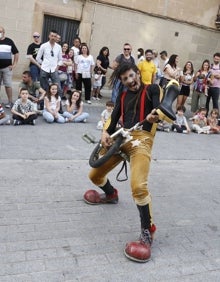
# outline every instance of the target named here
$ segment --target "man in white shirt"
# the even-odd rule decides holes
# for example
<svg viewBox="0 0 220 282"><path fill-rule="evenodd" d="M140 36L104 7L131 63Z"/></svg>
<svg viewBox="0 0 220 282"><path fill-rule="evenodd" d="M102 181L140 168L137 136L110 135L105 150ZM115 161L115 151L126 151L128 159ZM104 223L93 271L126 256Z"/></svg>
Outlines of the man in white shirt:
<svg viewBox="0 0 220 282"><path fill-rule="evenodd" d="M51 82L57 84L59 88L59 93L60 91L60 82L58 74L58 67L62 65L62 50L60 45L56 43L57 37L57 32L53 30L51 30L49 34L49 41L41 45L36 58L37 62L41 65L40 80L41 87L46 91L48 90L49 86L49 79L51 79Z"/></svg>

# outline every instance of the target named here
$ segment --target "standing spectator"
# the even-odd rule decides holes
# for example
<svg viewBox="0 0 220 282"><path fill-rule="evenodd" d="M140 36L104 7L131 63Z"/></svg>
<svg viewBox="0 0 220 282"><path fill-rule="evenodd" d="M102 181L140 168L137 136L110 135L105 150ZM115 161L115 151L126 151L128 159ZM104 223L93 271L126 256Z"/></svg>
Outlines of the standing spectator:
<svg viewBox="0 0 220 282"><path fill-rule="evenodd" d="M76 88L76 75L75 77L76 71L76 62L77 58L80 53L81 41L81 40L78 36L74 38L73 42L73 46L70 48L73 50L74 54L74 74L73 79L74 81L73 88Z"/></svg>
<svg viewBox="0 0 220 282"><path fill-rule="evenodd" d="M161 72L160 65L160 61L158 57L158 51L154 50L153 51L153 61L155 65L157 70L156 75L155 83L158 84L159 84L162 73Z"/></svg>
<svg viewBox="0 0 220 282"><path fill-rule="evenodd" d="M192 95L191 106L191 110L194 114L199 108L203 108L206 106L207 92L208 82L211 81L210 74L210 61L206 59L207 60L204 60L200 69L200 70L197 71L194 77L194 82L195 82L193 91Z"/></svg>
<svg viewBox="0 0 220 282"><path fill-rule="evenodd" d="M10 125L10 116L5 114L5 112L1 104L0 105L0 125L5 125L3 124Z"/></svg>
<svg viewBox="0 0 220 282"><path fill-rule="evenodd" d="M218 103L220 92L220 53L215 53L213 56L213 63L210 68L211 78L208 90L208 94L206 102L207 113L207 115L209 111L209 107L210 99L212 99L213 107L214 108L219 110Z"/></svg>
<svg viewBox="0 0 220 282"><path fill-rule="evenodd" d="M95 100L100 100L99 96L102 82L102 72L101 70L97 65L94 69L93 82L92 99Z"/></svg>
<svg viewBox="0 0 220 282"><path fill-rule="evenodd" d="M161 76L159 84L161 87L162 83L164 74L163 71L166 64L168 63L169 59L167 51L163 50L165 51L161 51L160 53L160 57L162 61L162 64L160 65L161 69Z"/></svg>
<svg viewBox="0 0 220 282"><path fill-rule="evenodd" d="M82 89L82 83L83 83L85 91L85 99L88 104L91 104L90 97L91 99L91 75L93 71L94 63L95 65L93 57L89 52L89 49L86 43L81 43L81 48L80 55L78 55L75 62L76 64L76 89L81 91Z"/></svg>
<svg viewBox="0 0 220 282"><path fill-rule="evenodd" d="M151 49L147 49L145 52L145 57L146 59L138 64L138 68L140 72L142 81L145 85L152 84L153 84L156 78L156 75L157 69L153 61L152 62L153 56L153 52Z"/></svg>
<svg viewBox="0 0 220 282"><path fill-rule="evenodd" d="M145 60L144 51L144 49L142 48L138 48L137 51L137 59L138 57L137 63L141 63L140 62Z"/></svg>
<svg viewBox="0 0 220 282"><path fill-rule="evenodd" d="M60 45L61 45L61 35L57 33L56 39L56 43Z"/></svg>
<svg viewBox="0 0 220 282"><path fill-rule="evenodd" d="M62 45L62 64L58 69L58 73L60 81L61 89L61 99L62 99L66 100L67 84L68 76L67 69L69 65L72 65L72 61L69 56L69 48L68 43L64 42Z"/></svg>
<svg viewBox="0 0 220 282"><path fill-rule="evenodd" d="M19 87L19 93L21 88L24 88L28 90L28 99L30 99L35 105L36 111L37 109L37 104L41 105L40 106L40 110L43 110L43 107L44 97L46 93L46 91L42 88L41 88L39 83L35 81L32 80L31 73L30 71L24 71L22 75L22 82L20 82Z"/></svg>
<svg viewBox="0 0 220 282"><path fill-rule="evenodd" d="M34 32L33 35L33 37L34 41L28 46L27 53L27 57L30 61L29 67L32 79L34 80L32 81L39 81L40 79L40 70L41 66L40 65L36 60L37 54L40 47L41 46L40 35L38 32Z"/></svg>
<svg viewBox="0 0 220 282"><path fill-rule="evenodd" d="M0 77L3 82L7 96L8 100L8 103L4 106L7 108L12 108L13 105L12 100L12 78L13 70L16 66L18 61L19 56L19 52L14 42L9 38L5 37L5 30L1 25L0 27ZM13 57L13 62L12 59L12 55Z"/></svg>
<svg viewBox="0 0 220 282"><path fill-rule="evenodd" d="M71 90L73 87L74 79L75 75L74 68L74 52L71 48L68 53L69 58L71 63L72 64L68 65L67 70L67 74L68 78L67 79L67 83L68 89L66 90Z"/></svg>
<svg viewBox="0 0 220 282"><path fill-rule="evenodd" d="M108 47L104 46L105 47L102 47L100 51L98 56L97 57L96 64L102 71L102 81L100 90L101 89L102 89L106 82L106 76L107 70L109 67L109 51ZM102 96L103 95L99 94L99 98L102 98Z"/></svg>
<svg viewBox="0 0 220 282"><path fill-rule="evenodd" d="M174 54L172 54L169 59L167 63L164 68L164 72L163 81L161 85L160 85L162 88L166 87L167 83L171 80L174 79L178 81L179 81L180 75L180 68L178 67L178 63L179 59L178 55Z"/></svg>
<svg viewBox="0 0 220 282"><path fill-rule="evenodd" d="M39 64L41 64L40 79L40 83L42 88L46 91L48 91L49 87L49 79L51 79L51 82L57 84L59 88L59 92L61 92L60 87L60 82L58 74L58 67L62 65L62 52L61 47L60 45L56 43L57 33L56 31L52 30L51 30L49 34L49 41L41 45L37 55L36 59Z"/></svg>
<svg viewBox="0 0 220 282"><path fill-rule="evenodd" d="M117 56L113 62L112 67L113 70L115 70L122 64L126 63L130 63L135 64L135 60L133 56L131 55L132 49L131 45L129 43L125 43L123 46L123 53ZM115 78L112 75L112 81L111 81L113 86L111 99L114 104L115 102L117 97L120 92L122 92L124 87L119 79Z"/></svg>
<svg viewBox="0 0 220 282"><path fill-rule="evenodd" d="M11 111L13 115L14 123L14 125L28 124L35 125L35 121L37 118L37 114L34 108L34 104L28 99L28 94L29 96L28 90L24 88L21 88L19 92L19 97L15 102L15 103L12 108Z"/></svg>
<svg viewBox="0 0 220 282"><path fill-rule="evenodd" d="M177 98L177 108L180 106L184 106L185 102L187 98L190 94L190 86L193 82L194 74L194 70L193 65L191 61L187 61L180 76L181 87L180 92Z"/></svg>

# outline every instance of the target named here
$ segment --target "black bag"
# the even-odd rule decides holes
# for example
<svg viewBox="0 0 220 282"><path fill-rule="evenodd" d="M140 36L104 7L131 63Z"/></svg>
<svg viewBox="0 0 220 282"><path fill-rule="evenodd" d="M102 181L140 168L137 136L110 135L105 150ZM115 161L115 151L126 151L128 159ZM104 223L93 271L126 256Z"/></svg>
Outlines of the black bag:
<svg viewBox="0 0 220 282"><path fill-rule="evenodd" d="M168 82L166 78L165 77L161 77L159 84L160 87L164 89L166 86Z"/></svg>

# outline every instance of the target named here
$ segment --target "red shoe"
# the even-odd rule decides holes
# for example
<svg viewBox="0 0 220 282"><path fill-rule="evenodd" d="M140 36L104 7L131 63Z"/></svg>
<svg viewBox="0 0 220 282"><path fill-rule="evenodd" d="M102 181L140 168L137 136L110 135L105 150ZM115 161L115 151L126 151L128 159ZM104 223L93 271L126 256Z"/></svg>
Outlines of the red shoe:
<svg viewBox="0 0 220 282"><path fill-rule="evenodd" d="M127 243L124 252L125 256L131 260L138 262L146 262L150 260L151 256L151 252L152 236L156 229L155 225L153 225L150 231L148 229L142 230L140 238L140 240L132 242Z"/></svg>
<svg viewBox="0 0 220 282"><path fill-rule="evenodd" d="M111 195L107 195L104 193L101 194L99 193L95 190L88 190L84 195L84 201L88 204L94 205L103 204L117 204L118 202L118 192L114 187L114 193Z"/></svg>

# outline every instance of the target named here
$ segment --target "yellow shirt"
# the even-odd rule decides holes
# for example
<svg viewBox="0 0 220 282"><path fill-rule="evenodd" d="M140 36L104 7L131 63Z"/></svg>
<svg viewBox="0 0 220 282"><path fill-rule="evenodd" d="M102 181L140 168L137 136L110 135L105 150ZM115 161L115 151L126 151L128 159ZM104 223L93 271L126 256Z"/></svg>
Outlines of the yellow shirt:
<svg viewBox="0 0 220 282"><path fill-rule="evenodd" d="M142 82L145 84L152 84L153 82L154 77L156 74L157 70L155 65L153 61L148 62L150 61L143 60L145 61L141 61L138 65L138 69L140 70Z"/></svg>

